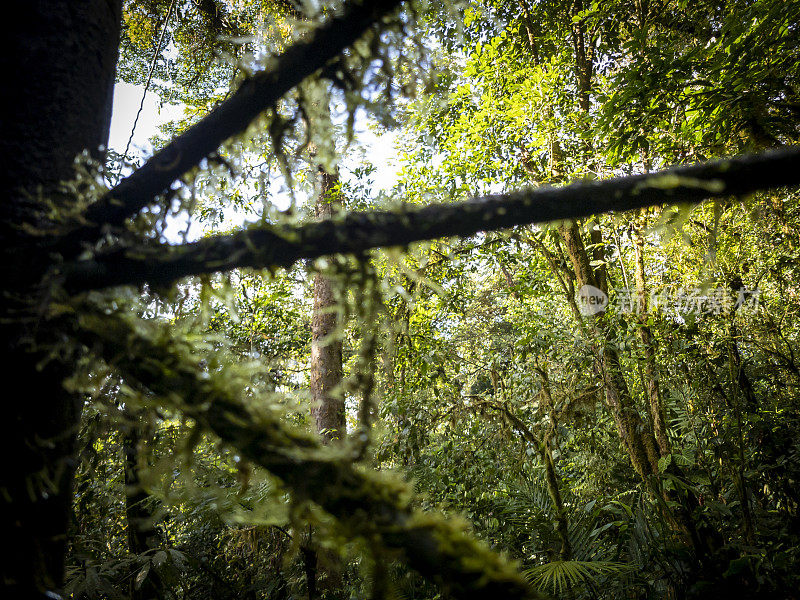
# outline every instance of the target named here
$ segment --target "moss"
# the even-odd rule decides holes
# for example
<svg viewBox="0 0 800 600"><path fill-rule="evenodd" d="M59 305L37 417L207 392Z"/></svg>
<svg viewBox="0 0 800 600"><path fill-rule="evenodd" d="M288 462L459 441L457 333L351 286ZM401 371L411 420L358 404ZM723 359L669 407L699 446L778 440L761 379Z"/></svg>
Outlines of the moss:
<svg viewBox="0 0 800 600"><path fill-rule="evenodd" d="M534 598L533 594L512 561L490 549L470 534L466 521L414 509L417 500L410 485L396 474L377 472L352 462L353 450L347 446L337 449L322 446L312 435L288 425L280 409L267 407L254 414L243 400L251 372L218 353L209 356L208 365L226 365L225 369L203 369L194 344L186 337L160 323L143 321L123 313L108 314L82 306L79 319L84 339L127 379L138 382L160 396L160 401L180 410L239 451L245 459L270 471L280 479L298 500L310 500L325 509L351 538L360 538L379 548L402 552L410 566L446 587L455 597L470 598L501 594L504 598Z"/></svg>
<svg viewBox="0 0 800 600"><path fill-rule="evenodd" d="M664 190L666 191L681 188L688 188L697 189L717 194L724 192L726 186L722 180L716 179L701 179L683 176L673 173L665 173L665 174L649 178L636 186L633 191L634 194L640 193L644 189L650 188Z"/></svg>

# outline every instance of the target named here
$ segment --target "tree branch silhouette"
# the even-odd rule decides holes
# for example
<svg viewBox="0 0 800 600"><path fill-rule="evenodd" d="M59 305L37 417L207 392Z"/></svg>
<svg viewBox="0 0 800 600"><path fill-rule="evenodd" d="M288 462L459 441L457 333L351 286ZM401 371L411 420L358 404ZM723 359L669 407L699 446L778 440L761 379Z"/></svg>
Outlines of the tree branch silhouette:
<svg viewBox="0 0 800 600"><path fill-rule="evenodd" d="M526 224L578 218L604 212L629 210L648 206L701 201L709 198L744 194L800 183L800 147L682 167L654 173L593 182L581 182L558 188L536 188L476 198L465 202L383 211L353 212L326 220L298 225L278 225L251 227L229 235L218 235L180 246L160 244L120 248L65 265L62 276L65 288L73 292L130 284L168 284L186 276L241 268L286 267L301 259L310 259L337 253L360 253L374 248L406 245L413 242L451 236L462 236Z"/></svg>
<svg viewBox="0 0 800 600"><path fill-rule="evenodd" d="M275 59L271 68L255 74L244 82L237 91L211 111L207 116L173 140L138 169L112 189L101 199L87 208L81 217L84 224L55 239L52 249L68 256L78 251L83 243L93 242L101 237L105 228L118 226L154 201L158 195L167 191L174 181L216 150L224 141L242 132L265 110L276 103L282 96L337 57L375 24L399 5L401 0L366 0L362 3L351 2L343 13L328 20L303 39L296 42Z"/></svg>

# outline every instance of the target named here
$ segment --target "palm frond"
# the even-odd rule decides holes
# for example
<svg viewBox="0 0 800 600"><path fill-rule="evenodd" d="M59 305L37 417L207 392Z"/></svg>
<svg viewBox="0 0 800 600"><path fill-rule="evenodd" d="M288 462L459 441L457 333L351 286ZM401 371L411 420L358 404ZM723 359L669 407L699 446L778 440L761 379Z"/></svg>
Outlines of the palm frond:
<svg viewBox="0 0 800 600"><path fill-rule="evenodd" d="M541 591L557 595L562 595L567 591L583 586L596 587L600 578L619 577L630 571L633 567L627 564L613 561L554 561L529 568L524 573L530 583Z"/></svg>

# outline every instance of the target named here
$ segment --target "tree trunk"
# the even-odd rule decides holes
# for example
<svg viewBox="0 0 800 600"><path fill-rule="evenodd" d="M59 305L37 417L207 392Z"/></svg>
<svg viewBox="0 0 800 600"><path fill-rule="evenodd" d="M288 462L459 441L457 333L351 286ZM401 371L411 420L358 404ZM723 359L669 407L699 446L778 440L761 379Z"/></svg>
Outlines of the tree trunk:
<svg viewBox="0 0 800 600"><path fill-rule="evenodd" d="M58 1L21 3L17 8L25 13L3 34L2 69L4 106L14 107L3 119L0 140L0 237L2 244L0 271L5 292L0 300L0 360L6 403L0 431L1 451L6 460L0 483L0 535L11 552L1 566L4 597L38 597L61 588L74 463L73 455L82 401L65 391L61 381L71 373L56 359L47 362L51 344L61 341L61 336L41 321L47 301L29 278L53 260L24 235L20 227L23 221L35 227L43 225L36 214L47 206L38 199L39 193L62 207L74 199L56 194L58 181L73 178L72 161L78 153L87 148L100 158L99 146L107 143L120 27L121 2L117 0Z"/></svg>
<svg viewBox="0 0 800 600"><path fill-rule="evenodd" d="M314 302L312 321L312 340L310 385L312 397L312 409L317 431L326 443L342 442L346 433L346 416L343 396L340 388L343 374L342 357L342 343L337 334L338 320L335 310L336 300L331 280L319 273L314 276L313 286ZM313 534L310 529L302 549L307 585L308 600L317 600L323 590L334 595L341 586L341 570L337 558L332 552L318 549L313 542ZM317 219L330 218L334 213L334 206L337 202L339 179L337 174L331 174L318 165L319 189L315 210Z"/></svg>
<svg viewBox="0 0 800 600"><path fill-rule="evenodd" d="M317 430L327 442L343 439L346 432L345 411L344 400L339 389L342 378L342 342L338 339L332 339L338 327L337 316L335 312L336 301L331 281L322 274L317 274L314 279L314 306L312 320L311 376L312 412L315 419ZM320 219L331 217L338 192L338 175L328 173L320 167L319 171L321 190L316 203L316 216Z"/></svg>
<svg viewBox="0 0 800 600"><path fill-rule="evenodd" d="M546 402L549 415L549 423L544 433L541 448L542 459L545 467L545 476L549 495L554 506L556 522L556 529L560 542L559 559L563 561L572 560L573 552L569 536L567 515L561 494L552 451L552 444L556 434L557 424L555 413L555 404L551 394L548 375L545 370L536 368L542 379L542 391Z"/></svg>
<svg viewBox="0 0 800 600"><path fill-rule="evenodd" d="M648 397L648 409L652 416L653 427L662 427L663 440L657 440L654 430L642 419L622 372L614 339L618 331L602 313L593 318L592 327L598 367L603 379L607 404L611 410L616 426L634 467L655 496L661 496L666 502L663 506L665 516L692 546L701 562L706 564L712 546L714 533L704 528L700 532L696 526L692 514L697 505L697 498L688 490L678 499L675 493L664 491L654 476L659 475L659 460L669 448L657 385L655 355L651 353L652 364L651 381L655 382L655 411L652 404L654 397ZM574 224L570 227L560 229L578 280L578 286L590 284L607 292L608 279L605 265L600 266L597 275L585 266L590 264L579 228ZM587 52L583 23L579 21L573 25L573 35L579 108L587 117L591 104L592 61ZM678 477L683 475L677 464L673 462L668 467L669 472ZM602 241L599 230L592 230L592 241L595 245ZM573 5L573 14L582 10L583 0L577 0ZM678 507L671 511L666 503L678 500ZM646 339L645 346L652 351L652 335Z"/></svg>
<svg viewBox="0 0 800 600"><path fill-rule="evenodd" d="M151 437L148 429L140 421L142 416L126 411L129 423L122 436L122 443L124 458L124 477L126 500L125 508L127 523L128 548L131 555L141 555L160 546L159 534L155 526L153 512L149 504L151 500L150 496L142 487L139 476L138 467L141 442ZM152 567L137 587L135 580L136 572L131 582L130 600L150 600L163 597L161 577Z"/></svg>
<svg viewBox="0 0 800 600"><path fill-rule="evenodd" d="M645 383L649 414L661 456L671 455L671 448L668 438L664 411L659 384L658 370L656 360L656 342L647 323L648 303L648 288L645 276L644 259L644 240L641 230L634 226L631 233L635 254L635 276L638 300L637 313L639 322L637 330L642 346L644 357Z"/></svg>
<svg viewBox="0 0 800 600"><path fill-rule="evenodd" d="M578 103L580 108L583 113L588 114L591 105L590 100L592 72L592 62L587 55L584 25L583 21L579 20L573 24L573 33L572 38L575 57L575 64L576 78L578 85ZM583 4L582 0L576 0L573 5L574 15L583 10Z"/></svg>
<svg viewBox="0 0 800 600"><path fill-rule="evenodd" d="M658 473L658 460L660 456L655 439L642 420L630 394L628 386L620 367L619 357L613 343L614 330L605 323L605 315L599 314L592 320L591 327L598 367L603 380L606 402L611 411L619 434L636 472L645 480L651 475ZM579 227L574 223L559 230L576 277L577 288L587 285L597 286L597 280L591 268Z"/></svg>
<svg viewBox="0 0 800 600"><path fill-rule="evenodd" d="M684 493L664 491L656 477L659 473L659 460L662 454L653 432L643 420L637 408L621 369L619 357L614 344L615 328L606 321L607 317L602 313L593 317L589 328L593 343L597 367L603 381L606 403L611 411L617 430L633 466L654 497L661 497L665 502L662 506L665 516L675 528L694 549L699 560L705 564L716 541L714 532L704 527L698 529L692 514L698 503L694 493L688 490ZM588 265L585 247L578 228L574 225L560 229L568 255L578 276L577 286L586 285L586 270L584 265ZM683 477L683 473L677 464L673 462L668 467L668 472L677 477ZM675 509L668 508L668 502L678 502Z"/></svg>

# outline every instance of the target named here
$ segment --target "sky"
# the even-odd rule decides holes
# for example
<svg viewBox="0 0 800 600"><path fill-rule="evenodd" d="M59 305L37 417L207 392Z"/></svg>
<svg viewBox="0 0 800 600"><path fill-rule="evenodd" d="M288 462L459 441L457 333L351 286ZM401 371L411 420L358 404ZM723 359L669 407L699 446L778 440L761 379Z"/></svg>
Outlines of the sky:
<svg viewBox="0 0 800 600"><path fill-rule="evenodd" d="M120 82L115 85L112 117L109 146L115 150L121 153L125 150L143 94L143 86ZM132 156L149 156L152 152L152 146L148 143L149 138L158 133L158 126L182 115L182 106L166 104L161 108L159 97L151 91L146 95L143 109L137 125L130 152Z"/></svg>
<svg viewBox="0 0 800 600"><path fill-rule="evenodd" d="M375 183L373 187L376 194L381 190L390 190L396 183L400 167L396 145L398 134L388 133L379 136L357 122L358 140L364 148L366 158L375 165L376 170L372 177ZM154 150L148 139L158 133L158 126L182 116L183 106L166 104L161 106L160 99L154 91L147 92L128 154L128 158L149 157ZM115 87L109 146L119 153L124 153L143 96L144 86L119 82ZM180 241L180 233L186 228L186 221L177 220L169 225L165 234L168 240L174 243ZM247 216L231 214L229 226L241 225ZM346 178L353 162L345 157L342 164L341 175ZM198 237L202 232L196 228L191 231L190 238ZM358 156L358 152L351 152L352 157ZM288 195L285 199L287 207L289 202Z"/></svg>

